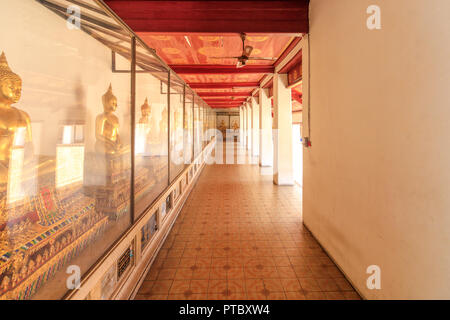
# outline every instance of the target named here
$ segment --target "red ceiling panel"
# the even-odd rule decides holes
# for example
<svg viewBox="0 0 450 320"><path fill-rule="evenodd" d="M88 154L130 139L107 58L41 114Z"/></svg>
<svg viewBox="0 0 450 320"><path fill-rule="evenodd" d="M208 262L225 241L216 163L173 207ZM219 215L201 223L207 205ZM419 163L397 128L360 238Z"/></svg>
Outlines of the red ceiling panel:
<svg viewBox="0 0 450 320"><path fill-rule="evenodd" d="M254 88L258 86L266 72L274 72L264 67L276 66L276 60L287 56L290 51L301 39L300 34L308 32L308 0L289 1L285 0L277 1L143 1L106 0L107 4L169 65L199 94L209 93L211 97L222 97L218 94L228 93L225 97L231 98L233 94L240 98L245 98L245 94L251 95ZM262 57L275 58L272 60L248 60L247 65L236 70L237 59L227 57L242 56L242 41L239 32L247 32L245 44L253 47L251 57ZM292 89L299 91L294 97L300 97L301 87ZM250 73L229 73L238 71ZM216 73L208 75L206 71ZM243 84L250 87L238 87ZM259 70L250 70L254 67ZM239 103L232 100L233 104Z"/></svg>

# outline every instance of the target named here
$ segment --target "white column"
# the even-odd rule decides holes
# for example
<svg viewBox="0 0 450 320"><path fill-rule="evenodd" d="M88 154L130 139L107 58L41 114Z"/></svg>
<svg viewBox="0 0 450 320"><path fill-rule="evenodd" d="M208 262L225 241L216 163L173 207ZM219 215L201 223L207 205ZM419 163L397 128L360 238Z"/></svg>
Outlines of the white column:
<svg viewBox="0 0 450 320"><path fill-rule="evenodd" d="M245 103L242 107L242 147L243 145L244 149L247 144L247 137L246 133L247 127L247 111L245 108Z"/></svg>
<svg viewBox="0 0 450 320"><path fill-rule="evenodd" d="M259 156L259 128L260 130L259 121L259 106L258 102L255 97L252 96L250 101L252 108L251 106L252 122L252 146L251 155L255 157Z"/></svg>
<svg viewBox="0 0 450 320"><path fill-rule="evenodd" d="M251 105L247 102L246 102L247 118L247 150L251 151L252 142L251 127L252 129L251 118Z"/></svg>
<svg viewBox="0 0 450 320"><path fill-rule="evenodd" d="M273 160L273 153L272 130L272 123L271 102L268 96L269 94L268 89L259 88L259 121L260 125L259 140L259 166L272 166Z"/></svg>
<svg viewBox="0 0 450 320"><path fill-rule="evenodd" d="M273 132L274 136L273 159L273 171L274 169L273 180L274 184L281 185L294 185L293 172L293 152L292 129L292 112L291 89L288 88L288 79L287 74L281 74L275 73L273 79L274 105Z"/></svg>
<svg viewBox="0 0 450 320"><path fill-rule="evenodd" d="M240 119L239 126L239 145L243 145L243 110L242 106L240 107L239 108L239 115Z"/></svg>

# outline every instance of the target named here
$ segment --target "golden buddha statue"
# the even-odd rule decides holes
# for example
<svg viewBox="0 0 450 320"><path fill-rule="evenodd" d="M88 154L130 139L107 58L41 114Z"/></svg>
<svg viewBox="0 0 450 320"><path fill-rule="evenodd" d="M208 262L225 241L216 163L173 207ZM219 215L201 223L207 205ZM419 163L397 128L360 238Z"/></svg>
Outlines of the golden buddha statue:
<svg viewBox="0 0 450 320"><path fill-rule="evenodd" d="M160 139L163 139L159 142L161 143L164 142L165 139L167 139L168 129L168 116L167 118L168 113L166 108L164 108L161 114L161 119L159 123L160 135Z"/></svg>
<svg viewBox="0 0 450 320"><path fill-rule="evenodd" d="M139 124L145 124L150 125L150 121L151 109L150 105L148 103L148 99L146 98L144 103L141 107L141 117L139 121Z"/></svg>
<svg viewBox="0 0 450 320"><path fill-rule="evenodd" d="M226 130L226 126L224 120L222 120L219 126L219 130L221 131L225 131Z"/></svg>
<svg viewBox="0 0 450 320"><path fill-rule="evenodd" d="M120 153L122 147L119 134L119 121L118 117L114 113L117 108L117 99L114 95L112 91L112 85L110 85L108 91L104 94L102 98L104 113L97 116L95 124L96 124L96 143L95 147L96 151L100 153L113 154Z"/></svg>
<svg viewBox="0 0 450 320"><path fill-rule="evenodd" d="M234 120L233 124L232 125L233 130L236 131L239 129L239 124L238 126L237 120Z"/></svg>
<svg viewBox="0 0 450 320"><path fill-rule="evenodd" d="M7 183L8 179L8 171L10 158L14 147L23 147L26 143L31 143L32 139L30 118L27 113L11 106L21 100L22 80L17 74L13 73L9 67L5 54L3 52L0 56L0 183Z"/></svg>
<svg viewBox="0 0 450 320"><path fill-rule="evenodd" d="M144 103L141 107L141 117L136 125L135 136L135 150L136 154L146 154L148 150L148 143L151 139L150 132L150 122L151 108L148 103L148 99L146 98Z"/></svg>

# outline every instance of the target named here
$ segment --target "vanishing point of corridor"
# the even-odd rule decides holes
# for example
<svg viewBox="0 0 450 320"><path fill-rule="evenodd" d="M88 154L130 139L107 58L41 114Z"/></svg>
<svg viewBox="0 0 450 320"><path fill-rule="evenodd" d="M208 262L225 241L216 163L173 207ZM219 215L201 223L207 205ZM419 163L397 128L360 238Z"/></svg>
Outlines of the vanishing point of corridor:
<svg viewBox="0 0 450 320"><path fill-rule="evenodd" d="M301 190L298 186L290 187L278 187L273 184L271 175L262 175L258 165L216 165L206 166L145 279L135 299L177 300L186 299L252 300L305 299L360 299L358 295L302 223L301 206Z"/></svg>

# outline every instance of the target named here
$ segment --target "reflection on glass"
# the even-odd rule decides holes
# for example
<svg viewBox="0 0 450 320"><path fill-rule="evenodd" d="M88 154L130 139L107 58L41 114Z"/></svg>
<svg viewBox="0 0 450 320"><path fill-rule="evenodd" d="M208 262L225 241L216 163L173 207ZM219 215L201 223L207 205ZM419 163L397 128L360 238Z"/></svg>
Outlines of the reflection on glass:
<svg viewBox="0 0 450 320"><path fill-rule="evenodd" d="M171 157L170 162L170 180L173 181L181 172L184 168L184 160L183 129L183 120L184 88L174 82L173 82L170 88L171 91L170 98L170 149L171 147L170 153Z"/></svg>
<svg viewBox="0 0 450 320"><path fill-rule="evenodd" d="M183 81L174 78L169 85L168 72L148 50L138 45L136 68L140 71L136 76L136 113L131 108L131 75L125 70L130 70L131 42L127 32L106 15L101 14L95 2L87 0L83 10L89 11L90 22L81 21L84 30L68 29L65 20L54 14L58 7L47 8L45 2L27 1L12 1L0 13L3 30L15 30L2 33L2 47L8 55L0 55L0 299L59 299L68 293L66 268L70 265L80 266L82 277L131 225L131 156L135 157L134 179L135 183L135 218L139 217L169 185L169 133L171 154L191 160L194 140L197 147L197 155L201 148L202 119L199 112L201 100L195 101L193 92L185 99ZM149 221L143 240L148 242L156 227L156 216ZM108 273L106 291L110 292L115 286L113 273ZM162 215L171 210L173 199L168 197L164 203ZM171 170L173 178L184 168L182 161ZM135 119L135 141L131 141L132 133L130 126L132 115ZM72 1L60 0L62 9ZM102 23L96 25L93 18L101 18ZM131 143L135 144L135 155L131 154ZM169 116L172 124L169 131Z"/></svg>
<svg viewBox="0 0 450 320"><path fill-rule="evenodd" d="M51 84L44 81L34 83L27 77L23 90L25 101L23 110L12 106L18 103L22 93L22 83L20 77L12 72L4 55L0 57L0 263L0 299L60 298L67 292L65 267L69 264L79 265L83 273L94 264L129 225L130 164L129 143L125 143L119 134L120 123L124 116L116 114L118 103L111 85L101 99L100 90L109 87L106 83L101 84L91 83L90 88L96 93L88 98L88 106L81 99L75 113L70 99L77 100L84 89L82 83L76 91L64 90L64 95L69 101L61 100L59 91L52 90ZM44 73L34 74L30 70L25 74L44 79L49 76ZM37 131L35 140L31 129L31 118ZM101 52L104 48L96 43L91 45ZM99 100L103 102L103 113L97 108ZM15 62L24 70L23 62L16 58ZM46 103L29 103L32 101L46 101ZM70 78L70 70L66 70L66 76ZM122 92L130 92L126 86ZM85 113L87 107L92 109Z"/></svg>
<svg viewBox="0 0 450 320"><path fill-rule="evenodd" d="M200 119L200 107L196 99L194 107L194 157L198 156L202 149L202 142L201 138L202 126Z"/></svg>
<svg viewBox="0 0 450 320"><path fill-rule="evenodd" d="M136 121L135 136L135 217L142 215L145 211L168 185L168 97L167 90L168 72L149 72L147 73L138 73L136 81L136 104L142 106L137 109L135 117Z"/></svg>
<svg viewBox="0 0 450 320"><path fill-rule="evenodd" d="M193 98L193 94L191 92L190 94L186 93L185 97L185 101L184 132L184 164L188 164L192 163L193 147L193 102L194 102Z"/></svg>

